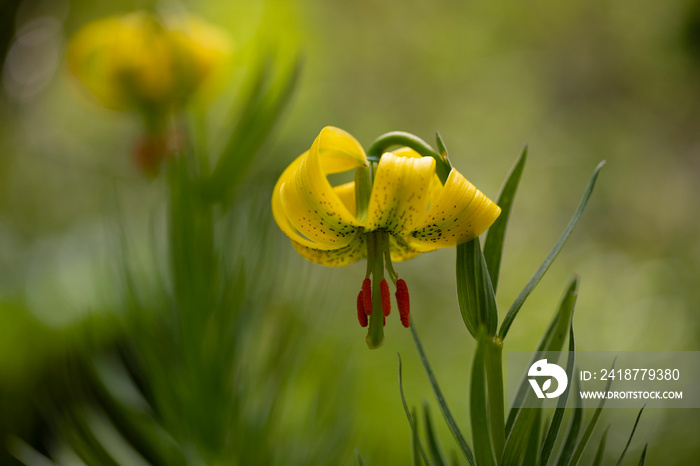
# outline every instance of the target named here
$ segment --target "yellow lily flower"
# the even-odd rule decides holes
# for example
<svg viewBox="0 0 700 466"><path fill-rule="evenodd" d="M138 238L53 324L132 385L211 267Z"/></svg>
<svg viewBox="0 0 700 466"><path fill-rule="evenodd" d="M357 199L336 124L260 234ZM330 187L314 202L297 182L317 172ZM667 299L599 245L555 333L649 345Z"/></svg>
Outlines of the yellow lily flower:
<svg viewBox="0 0 700 466"><path fill-rule="evenodd" d="M103 18L90 23L77 32L68 46L67 57L70 70L80 80L102 105L115 110L136 110L148 112L164 112L183 104L202 84L215 68L221 64L228 55L230 44L224 32L192 16L186 15L174 21L164 21L149 12L135 12L126 15Z"/></svg>
<svg viewBox="0 0 700 466"><path fill-rule="evenodd" d="M371 349L383 344L383 325L390 308L388 284L384 278L384 269L397 288L396 297L402 324L409 326L409 299L406 284L393 269L392 262L410 259L421 253L457 245L473 239L490 227L500 213L500 208L455 170L451 169L445 181L441 182L436 172L436 158L422 156L412 149L405 147L382 154L378 162L370 160L356 139L341 129L326 126L315 140L310 149L290 164L277 181L272 198L273 215L280 229L290 238L295 249L308 260L325 266L344 266L366 257L368 261L367 273L357 301L358 317L362 326L371 325L366 340ZM326 175L344 172L355 169L355 181L332 187Z"/></svg>

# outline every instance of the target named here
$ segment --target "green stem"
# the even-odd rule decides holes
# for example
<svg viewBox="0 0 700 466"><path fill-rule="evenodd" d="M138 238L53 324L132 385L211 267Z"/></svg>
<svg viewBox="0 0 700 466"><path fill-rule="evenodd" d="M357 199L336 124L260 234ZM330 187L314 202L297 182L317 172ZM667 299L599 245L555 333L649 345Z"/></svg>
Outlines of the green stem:
<svg viewBox="0 0 700 466"><path fill-rule="evenodd" d="M381 291L380 284L383 277L383 271L384 265L383 256L384 232L380 231L376 231L369 234L370 241L374 241L373 253L372 257L368 257L368 261L372 261L372 313L370 319L368 334L366 338L367 345L371 349L379 348L384 342L384 317L382 308Z"/></svg>
<svg viewBox="0 0 700 466"><path fill-rule="evenodd" d="M445 183L451 170L451 166L448 160L435 151L430 145L420 138L410 133L396 131L383 134L377 138L367 151L367 159L374 162L379 162L381 155L390 148L396 146L408 147L412 149L422 156L427 157L433 157L436 161L436 173L443 184Z"/></svg>
<svg viewBox="0 0 700 466"><path fill-rule="evenodd" d="M492 440L497 462L500 464L505 446L505 440L504 390L503 383L502 356L503 342L497 338L487 337L485 340L485 371L487 380L488 390L489 421Z"/></svg>

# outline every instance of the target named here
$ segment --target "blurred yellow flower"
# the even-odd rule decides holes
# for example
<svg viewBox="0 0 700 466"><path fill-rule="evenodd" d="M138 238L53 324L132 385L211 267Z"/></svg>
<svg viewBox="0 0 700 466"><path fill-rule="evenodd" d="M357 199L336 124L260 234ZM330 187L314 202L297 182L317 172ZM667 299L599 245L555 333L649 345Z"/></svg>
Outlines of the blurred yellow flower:
<svg viewBox="0 0 700 466"><path fill-rule="evenodd" d="M412 149L404 148L383 154L373 171L373 180L356 176L355 181L333 187L326 175L357 169L367 169L370 164L362 147L351 135L337 128L325 127L309 150L300 156L283 172L274 189L272 200L273 215L280 229L290 238L295 249L304 257L318 264L329 266L343 266L367 257L368 267L363 288L358 297L358 317L362 326L367 326L367 315L372 317L370 324L389 312L388 288L384 279L384 267L397 288L397 297L402 323L408 327L408 293L404 282L398 278L391 263L412 258L423 252L454 246L473 239L490 227L500 213L500 208L453 168L443 186L436 173L436 160L430 157L422 157ZM382 323L371 326L367 341L370 347L377 347L383 342ZM370 289L370 274L374 277L374 287Z"/></svg>
<svg viewBox="0 0 700 466"><path fill-rule="evenodd" d="M133 110L162 113L182 105L198 89L215 68L225 60L229 53L230 45L227 37L222 31L192 16L183 16L172 22L165 22L148 12L136 12L122 16L108 17L94 21L78 31L69 44L67 54L70 70L104 106L118 110Z"/></svg>

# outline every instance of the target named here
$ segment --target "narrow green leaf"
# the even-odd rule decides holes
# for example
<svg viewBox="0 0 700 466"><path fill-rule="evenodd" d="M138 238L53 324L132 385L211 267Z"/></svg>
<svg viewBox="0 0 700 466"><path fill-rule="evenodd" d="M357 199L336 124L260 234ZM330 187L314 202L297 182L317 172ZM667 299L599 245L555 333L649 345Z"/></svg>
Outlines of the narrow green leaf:
<svg viewBox="0 0 700 466"><path fill-rule="evenodd" d="M177 451L177 446L161 428L145 413L137 412L115 399L103 380L98 374L93 362L89 362L85 369L89 374L85 381L89 386L92 395L114 427L123 437L128 444L152 465L157 466L174 465L182 463L180 458L173 453Z"/></svg>
<svg viewBox="0 0 700 466"><path fill-rule="evenodd" d="M557 466L563 466L568 465L574 450L583 422L583 415L584 413L582 400L579 393L578 379L575 379L576 382L575 397L576 402L572 417L567 434L562 445L559 456L557 460Z"/></svg>
<svg viewBox="0 0 700 466"><path fill-rule="evenodd" d="M646 405L644 405L640 410L635 421L633 428L631 432L627 443L617 463L615 464L618 466L622 463L624 457L628 449L633 437L643 411Z"/></svg>
<svg viewBox="0 0 700 466"><path fill-rule="evenodd" d="M467 328L475 339L477 336L477 329L483 325L489 335L495 335L498 323L498 316L494 292L486 267L485 260L480 247L479 238L462 244L457 247L457 262L456 269L458 300L461 314Z"/></svg>
<svg viewBox="0 0 700 466"><path fill-rule="evenodd" d="M208 199L214 202L225 201L235 189L252 162L253 158L267 138L290 100L297 83L300 70L300 60L295 61L294 65L275 82L273 75L271 61L266 59L258 68L252 79L247 99L233 128L211 176L203 187Z"/></svg>
<svg viewBox="0 0 700 466"><path fill-rule="evenodd" d="M438 149L438 153L442 156L447 158L448 154L446 147L439 131L437 131L436 134L436 141Z"/></svg>
<svg viewBox="0 0 700 466"><path fill-rule="evenodd" d="M440 131L436 132L436 140L438 148L439 153L445 161L448 166L451 167L451 164L449 160L449 155L443 140L439 132Z"/></svg>
<svg viewBox="0 0 700 466"><path fill-rule="evenodd" d="M65 438L77 455L87 464L98 464L108 466L118 466L118 463L94 433L89 424L83 416L74 410L65 410L63 422L59 422L61 435Z"/></svg>
<svg viewBox="0 0 700 466"><path fill-rule="evenodd" d="M363 462L362 458L358 449L355 449L355 452L356 460L358 464L358 466L364 466L364 462Z"/></svg>
<svg viewBox="0 0 700 466"><path fill-rule="evenodd" d="M514 302L506 315L499 331L499 337L504 340L509 329L522 306L527 298L537 285L557 256L582 215L595 186L600 171L605 162L601 162L595 169L580 203L577 209L569 223L553 248L535 273L531 278Z"/></svg>
<svg viewBox="0 0 700 466"><path fill-rule="evenodd" d="M523 461L523 465L533 465L538 464L538 455L540 448L539 442L540 440L540 430L539 425L541 424L542 410L540 409L536 409L536 416L533 429L530 432L526 450L524 454Z"/></svg>
<svg viewBox="0 0 700 466"><path fill-rule="evenodd" d="M605 455L606 440L609 429L609 424L605 429L602 436L591 466L601 466L603 460Z"/></svg>
<svg viewBox="0 0 700 466"><path fill-rule="evenodd" d="M647 444L645 444L640 460L638 464L640 466L644 466L645 462L646 462L646 458L648 446L648 442Z"/></svg>
<svg viewBox="0 0 700 466"><path fill-rule="evenodd" d="M414 450L417 444L419 447L419 453L426 465L431 466L432 464L428 458L419 436L417 427L409 409L404 395L402 377L402 361L399 353L398 357L399 361L399 386L402 403L411 428L414 441Z"/></svg>
<svg viewBox="0 0 700 466"><path fill-rule="evenodd" d="M418 432L419 427L418 424L418 419L415 408L411 410L413 420L415 423L415 427L412 431L412 440L413 462L414 466L422 466L427 463L421 462L421 455L424 453L421 453L422 446L420 438Z"/></svg>
<svg viewBox="0 0 700 466"><path fill-rule="evenodd" d="M507 438L501 465L506 466L517 466L521 465L528 445L530 434L534 428L539 430L539 426L536 424L540 414L537 413L541 409L536 408L532 409L522 409L517 412L513 427Z"/></svg>
<svg viewBox="0 0 700 466"><path fill-rule="evenodd" d="M569 383L564 393L558 399L554 414L541 449L541 465L545 466L547 465L559 433L565 412L571 388L571 383ZM573 326L573 320L571 321L569 333L569 351L566 370L567 376L567 380L571 381L574 369L575 359L575 342Z"/></svg>
<svg viewBox="0 0 700 466"><path fill-rule="evenodd" d="M463 454L471 466L475 466L474 454L451 413L424 351L423 347L418 336L412 321L410 328L414 342L427 375L439 406L446 422L448 426Z"/></svg>
<svg viewBox="0 0 700 466"><path fill-rule="evenodd" d="M499 194L497 203L501 210L501 214L489 229L484 245L484 255L494 291L496 293L498 284L500 267L502 256L504 240L507 227L512 206L526 161L528 149L526 145L508 174Z"/></svg>
<svg viewBox="0 0 700 466"><path fill-rule="evenodd" d="M560 303L558 310L544 335L543 336L531 361L533 363L541 358L541 354L548 351L557 352L561 350L564 344L566 334L569 327L578 294L579 277L574 275ZM513 428L514 423L526 397L530 392L530 386L526 379L526 374L524 374L517 389L515 399L509 413L506 423L506 436L509 436Z"/></svg>
<svg viewBox="0 0 700 466"><path fill-rule="evenodd" d="M605 398L600 400L600 401L582 436L570 461L569 464L574 466L578 463L589 440L602 413L602 410L605 404ZM609 378L606 384L605 392L609 391L612 383L612 378ZM613 362L611 370L614 370L615 362L614 360Z"/></svg>
<svg viewBox="0 0 700 466"><path fill-rule="evenodd" d="M471 375L470 406L470 416L476 461L479 466L487 466L496 464L490 432L489 425L485 367L484 333L481 329L474 358Z"/></svg>
<svg viewBox="0 0 700 466"><path fill-rule="evenodd" d="M441 447L432 425L431 415L428 403L424 401L424 408L425 428L429 451L435 465L438 466L446 466L447 462L445 458Z"/></svg>

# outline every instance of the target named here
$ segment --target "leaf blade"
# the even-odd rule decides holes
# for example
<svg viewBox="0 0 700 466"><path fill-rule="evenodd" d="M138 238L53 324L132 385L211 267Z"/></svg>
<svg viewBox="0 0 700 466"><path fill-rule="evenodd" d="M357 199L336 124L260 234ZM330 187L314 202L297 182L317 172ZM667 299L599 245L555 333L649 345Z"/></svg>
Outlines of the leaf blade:
<svg viewBox="0 0 700 466"><path fill-rule="evenodd" d="M403 388L402 373L402 363L400 355L398 355L399 363L399 368L398 372L399 376L399 386L402 403L412 432L414 450L418 446L419 453L426 465L432 466L432 464L428 458L419 436L418 434L418 430L413 417L407 404ZM416 462L418 460L417 456L413 455Z"/></svg>
<svg viewBox="0 0 700 466"><path fill-rule="evenodd" d="M500 267L502 257L505 235L514 199L516 194L527 157L528 148L526 145L508 174L499 194L497 204L501 209L501 214L491 227L490 227L484 243L484 255L494 291L496 293L498 284Z"/></svg>
<svg viewBox="0 0 700 466"><path fill-rule="evenodd" d="M425 426L426 436L428 440L428 448L432 458L436 466L447 466L447 460L446 460L438 439L432 425L432 421L429 406L426 401L424 403L424 408Z"/></svg>
<svg viewBox="0 0 700 466"><path fill-rule="evenodd" d="M456 422L449 408L425 353L422 345L415 329L413 321L410 326L411 333L421 361L423 365L443 416L452 434L465 457L471 466L476 466L473 452Z"/></svg>
<svg viewBox="0 0 700 466"><path fill-rule="evenodd" d="M629 437L626 445L616 465L617 466L621 464L630 445L637 427L643 411L646 405L644 405L640 410L635 421L634 425Z"/></svg>
<svg viewBox="0 0 700 466"><path fill-rule="evenodd" d="M553 417L548 429L541 451L540 460L542 465L547 465L552 452L561 427L570 393L571 384L569 384L564 393L559 399L556 406ZM566 371L567 375L567 380L572 380L572 376L575 362L575 342L573 324L573 320L570 325L569 348Z"/></svg>
<svg viewBox="0 0 700 466"><path fill-rule="evenodd" d="M606 399L602 398L599 403L584 432L569 463L571 465L575 465L579 462L585 448L593 432L604 407ZM609 378L606 384L605 392L609 391L612 384L612 378ZM614 370L615 362L613 360L612 369L610 370Z"/></svg>
<svg viewBox="0 0 700 466"><path fill-rule="evenodd" d="M566 335L566 329L569 327L578 295L579 277L574 275L561 301L558 309L551 323L543 336L531 361L533 363L538 360L543 352L550 351L560 351L564 343L564 339L561 335ZM518 414L530 389L529 384L526 380L526 375L524 375L520 383L516 392L516 396L510 409L506 423L506 436L509 437Z"/></svg>
<svg viewBox="0 0 700 466"><path fill-rule="evenodd" d="M603 160L595 169L591 177L578 207L569 223L543 262L527 283L508 311L499 331L498 335L501 339L505 339L511 325L524 303L556 258L582 215L592 194L601 169L605 162Z"/></svg>
<svg viewBox="0 0 700 466"><path fill-rule="evenodd" d="M457 250L456 272L458 301L461 314L467 328L474 338L477 338L478 329L483 325L489 335L495 335L498 323L498 315L494 291L486 267L486 263L480 247L479 237L474 240L458 245Z"/></svg>

